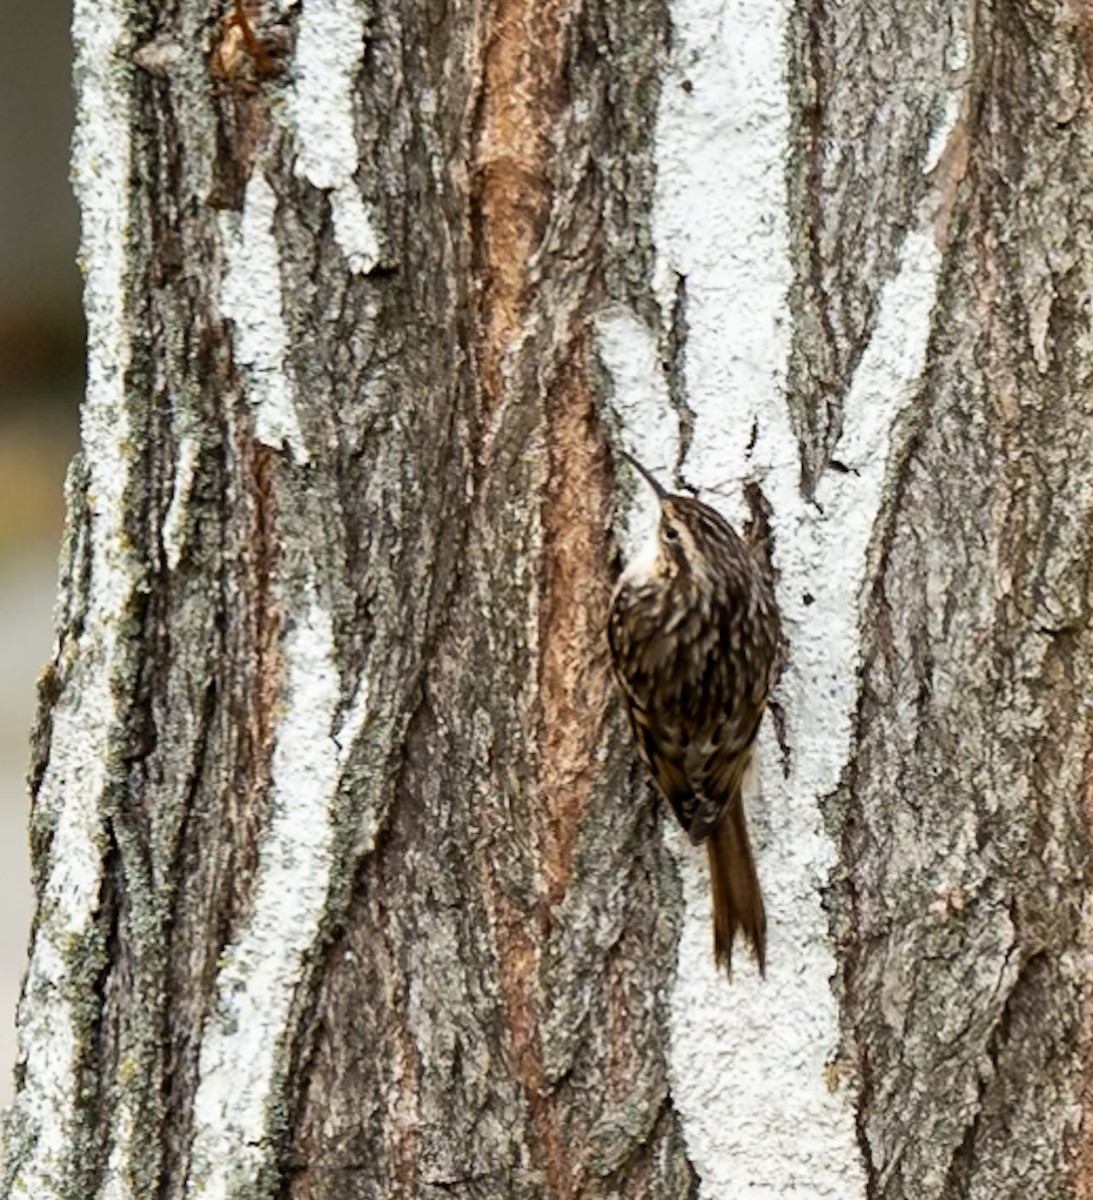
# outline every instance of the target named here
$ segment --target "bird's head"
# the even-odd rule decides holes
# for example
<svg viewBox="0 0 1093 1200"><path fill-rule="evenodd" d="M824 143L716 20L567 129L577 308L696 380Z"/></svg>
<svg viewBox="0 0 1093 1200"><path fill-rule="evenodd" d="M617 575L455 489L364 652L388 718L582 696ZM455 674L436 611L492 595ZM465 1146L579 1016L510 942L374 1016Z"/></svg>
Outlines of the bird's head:
<svg viewBox="0 0 1093 1200"><path fill-rule="evenodd" d="M732 552L740 544L737 535L718 513L692 496L668 492L648 469L626 452L621 453L653 490L659 503L659 519L654 542L627 573L633 579L640 573L648 577L658 575L666 579L685 580L700 587L711 582L727 551Z"/></svg>

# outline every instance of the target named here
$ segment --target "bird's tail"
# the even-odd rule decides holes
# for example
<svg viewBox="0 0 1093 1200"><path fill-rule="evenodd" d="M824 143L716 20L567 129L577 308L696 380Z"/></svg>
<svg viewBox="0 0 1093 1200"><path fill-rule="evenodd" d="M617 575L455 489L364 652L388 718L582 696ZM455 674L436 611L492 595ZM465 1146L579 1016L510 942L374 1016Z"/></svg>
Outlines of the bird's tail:
<svg viewBox="0 0 1093 1200"><path fill-rule="evenodd" d="M748 834L742 798L738 793L728 805L707 841L711 883L715 961L731 976L731 953L736 930L740 929L752 948L761 974L765 975L765 949L766 923L764 905Z"/></svg>

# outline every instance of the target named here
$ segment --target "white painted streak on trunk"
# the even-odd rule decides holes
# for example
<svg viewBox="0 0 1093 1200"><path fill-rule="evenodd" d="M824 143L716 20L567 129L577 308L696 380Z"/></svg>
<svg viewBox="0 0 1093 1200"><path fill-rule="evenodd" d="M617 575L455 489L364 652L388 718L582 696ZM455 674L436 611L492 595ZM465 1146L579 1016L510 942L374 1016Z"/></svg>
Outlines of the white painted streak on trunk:
<svg viewBox="0 0 1093 1200"><path fill-rule="evenodd" d="M347 755L370 710L367 682L363 683L343 722L335 724L341 691L330 615L312 594L303 619L285 637L286 681L272 764L270 825L261 846L253 909L237 941L225 951L217 983L218 1006L205 1028L199 1067L200 1078L194 1102L195 1127L188 1194L207 1200L227 1200L239 1185L254 1180L270 1149L266 1134L271 1105L279 1100L283 1066L281 1059L287 1019L306 956L313 945L330 886L334 829L332 813Z"/></svg>
<svg viewBox="0 0 1093 1200"><path fill-rule="evenodd" d="M282 288L279 253L273 229L277 198L258 167L247 184L243 213L222 212L220 222L226 262L221 286L220 309L235 324L233 343L236 362L242 367L259 442L280 450L287 444L297 462L307 463L308 456L297 418L288 353L288 337L282 310Z"/></svg>
<svg viewBox="0 0 1093 1200"><path fill-rule="evenodd" d="M779 594L791 654L778 691L787 715L790 777L778 770L779 751L767 722L760 736L764 794L749 810L770 923L768 980L762 984L741 952L731 986L713 968L706 859L673 834L683 876L686 911L672 1011L671 1085L704 1198L744 1200L804 1195L849 1200L865 1192L851 1089L829 1090L825 1070L839 1045L839 1016L830 981L837 970L820 897L837 853L823 825L818 802L835 788L848 759L859 662L858 605L869 541L878 510L894 419L921 375L940 261L925 220L904 245L902 270L883 293L879 322L851 389L839 454L856 473L825 476L819 494L824 513L801 501L797 449L783 395L790 335L786 297L791 280L785 185L789 122L785 79L786 5L768 0L677 0L672 6L674 73L666 78L658 121L657 280L663 313L671 311L677 271L687 280L687 390L697 429L687 466L688 479L709 486L757 478L774 508ZM736 521L744 512L740 493L728 501L706 495ZM759 436L749 451L753 423Z"/></svg>
<svg viewBox="0 0 1093 1200"><path fill-rule="evenodd" d="M98 902L104 849L101 811L118 712L112 686L118 663L120 622L136 584L136 576L121 518L128 475L125 446L129 433L124 384L130 349L124 303L128 232L130 161L125 57L130 39L123 0L75 0L73 18L78 109L73 151L73 175L82 213L81 261L85 276L84 300L88 332L88 382L82 414L82 442L89 483L91 577L87 613L76 654L78 681L67 685L54 712L49 764L36 803L56 820L44 892L17 1020L19 1051L25 1073L10 1115L10 1154L27 1149L9 1195L40 1200L64 1194L78 1097L75 1068L80 1049L76 1006L87 1002L88 975L76 966Z"/></svg>
<svg viewBox="0 0 1093 1200"><path fill-rule="evenodd" d="M670 486L678 454L679 423L670 407L668 386L660 367L658 344L655 332L635 314L620 305L601 310L596 318L595 327L599 358L612 380L612 403L622 422L625 433L625 449L657 476L665 486ZM640 480L622 540L624 556L629 560L650 544L658 521L659 505L651 489Z"/></svg>
<svg viewBox="0 0 1093 1200"><path fill-rule="evenodd" d="M315 186L330 191L335 236L352 272L366 273L374 268L379 258L379 245L360 190L355 180L358 158L353 100L356 77L362 62L365 34L365 12L357 0L306 0L301 9L295 49L293 111L298 142L297 173Z"/></svg>

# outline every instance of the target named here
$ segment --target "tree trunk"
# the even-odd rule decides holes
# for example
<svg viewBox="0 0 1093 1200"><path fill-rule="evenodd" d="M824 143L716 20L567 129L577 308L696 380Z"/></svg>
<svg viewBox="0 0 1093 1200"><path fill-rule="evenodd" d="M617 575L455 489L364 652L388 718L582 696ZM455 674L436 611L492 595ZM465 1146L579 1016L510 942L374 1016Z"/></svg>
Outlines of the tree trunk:
<svg viewBox="0 0 1093 1200"><path fill-rule="evenodd" d="M150 12L121 0L75 0L79 113L73 163L82 209L90 358L81 455L72 468L55 657L43 675L31 775L37 913L19 1022L17 1096L7 1124L4 1196L44 1198L798 1198L917 1200L1092 1197L1088 855L1093 810L1088 589L1093 498L1092 18L1082 5L744 0L441 0L172 2ZM765 983L741 957L730 985L712 965L706 871L640 772L611 682L602 627L618 559L649 518L615 466L617 445L770 537L785 631L786 665L760 738L763 788L749 808L771 929Z"/></svg>

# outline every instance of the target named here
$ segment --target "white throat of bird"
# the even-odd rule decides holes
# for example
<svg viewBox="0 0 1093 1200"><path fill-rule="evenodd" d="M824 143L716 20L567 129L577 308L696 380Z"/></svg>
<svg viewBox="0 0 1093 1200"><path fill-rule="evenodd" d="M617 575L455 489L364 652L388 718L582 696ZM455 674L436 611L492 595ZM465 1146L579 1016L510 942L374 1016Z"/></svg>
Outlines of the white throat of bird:
<svg viewBox="0 0 1093 1200"><path fill-rule="evenodd" d="M653 526L649 535L626 564L618 582L618 588L628 585L633 586L641 586L654 574L660 551L659 528L659 512L658 519Z"/></svg>

